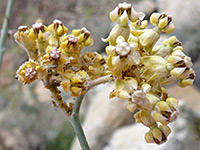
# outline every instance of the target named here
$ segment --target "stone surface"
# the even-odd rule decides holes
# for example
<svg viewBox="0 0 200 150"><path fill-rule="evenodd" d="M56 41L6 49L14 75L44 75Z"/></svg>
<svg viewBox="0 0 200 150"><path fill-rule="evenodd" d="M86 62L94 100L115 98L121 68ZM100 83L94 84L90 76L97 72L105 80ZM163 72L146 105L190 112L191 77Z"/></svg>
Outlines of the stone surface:
<svg viewBox="0 0 200 150"><path fill-rule="evenodd" d="M195 71L196 77L194 83L195 86L199 89L200 89L200 58L194 63L193 67Z"/></svg>
<svg viewBox="0 0 200 150"><path fill-rule="evenodd" d="M172 86L168 88L167 89L168 92L170 96L174 97L181 102L182 102L186 105L189 110L192 110L193 113L200 118L200 92L193 86L191 86L183 88L177 86L177 85L173 85L175 86Z"/></svg>
<svg viewBox="0 0 200 150"><path fill-rule="evenodd" d="M133 5L134 9L138 12L142 12L145 13L147 19L149 17L151 13L155 12L157 8L156 5L155 1L151 0L142 0L140 1L135 2L137 3L133 3Z"/></svg>
<svg viewBox="0 0 200 150"><path fill-rule="evenodd" d="M154 144L147 144L144 139L144 137L145 133L149 130L147 128L140 124L134 124L132 125L126 126L119 129L115 131L110 140L110 141L107 146L106 146L101 150L146 150L150 149L155 150L161 150L160 147ZM164 145L160 146L163 147Z"/></svg>
<svg viewBox="0 0 200 150"><path fill-rule="evenodd" d="M84 122L83 124L83 128L90 146L92 150L102 150L102 147L106 144L110 137L113 131L122 126L130 123L133 122L133 118L131 113L126 109L126 106L127 102L122 100L116 99L109 99L109 92L113 90L113 86L112 84L107 86L103 85L102 85L96 89L96 94L89 98L92 100ZM81 149L77 140L78 139L76 139L71 149L74 150L81 150Z"/></svg>
<svg viewBox="0 0 200 150"><path fill-rule="evenodd" d="M21 150L25 150L29 149L28 145L28 141L27 143L26 138L22 131L21 132L20 128L14 128L16 129L12 130L12 134L9 130L2 129L1 127L0 132L0 144L1 142L0 150L15 150L19 149ZM18 140L19 139L21 140Z"/></svg>

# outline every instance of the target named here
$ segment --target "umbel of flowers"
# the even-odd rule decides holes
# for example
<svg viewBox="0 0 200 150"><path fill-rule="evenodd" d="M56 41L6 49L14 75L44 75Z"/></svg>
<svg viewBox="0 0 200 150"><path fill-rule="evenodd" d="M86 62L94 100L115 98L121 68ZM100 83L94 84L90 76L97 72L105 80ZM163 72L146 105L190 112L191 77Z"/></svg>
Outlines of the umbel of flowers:
<svg viewBox="0 0 200 150"><path fill-rule="evenodd" d="M108 37L102 41L110 43L105 49L107 55L106 57L96 52L83 53L82 49L93 44L93 41L90 36L90 32L85 28L73 30L68 35L68 29L60 20L54 20L52 24L46 26L42 23L37 22L29 28L26 26L20 26L14 36L17 42L22 48L26 50L29 60L20 66L16 76L18 80L25 84L29 84L37 79L41 80L46 88L55 93L53 104L59 107L70 115L72 113L74 102L67 104L60 95L58 87L62 87L65 92L71 92L71 97L78 97L85 94L90 87L93 87L92 81L97 81L96 85L99 83L103 83L114 80L115 84L115 88L110 94L110 98L116 97L128 101L127 108L131 113L136 112L134 116L137 122L141 123L150 129L145 135L146 142L151 143L161 144L166 141L171 131L168 124L176 120L178 113L178 100L169 96L163 86L178 81L178 86L183 87L192 85L195 77L195 74L192 68L192 63L190 58L184 54L181 42L174 36L163 41L163 45L159 46L155 46L160 36L161 32L170 33L174 31L175 27L170 16L165 13L153 13L150 18L150 22L155 27L152 29L147 29L148 21L144 19L144 13L135 11L131 4L125 3L120 3L115 9L110 12L110 20L117 23L111 31ZM98 79L102 78L108 76L103 82L98 82Z"/></svg>
<svg viewBox="0 0 200 150"><path fill-rule="evenodd" d="M109 42L109 46L106 47L107 56L106 61L107 66L115 77L115 89L110 94L110 98L118 97L120 99L128 101L127 109L132 113L136 112L134 116L136 122L142 123L142 124L150 129L145 135L146 142L151 143L161 144L167 140L167 138L171 131L168 124L176 120L178 113L178 100L169 96L163 86L178 81L179 86L183 87L192 85L195 77L195 74L192 68L192 63L190 58L184 54L181 42L180 43L174 35L163 41L163 45L159 46L154 46L160 37L161 32L164 32L168 34L174 31L175 27L170 16L165 13L153 13L150 17L150 21L154 28L152 29L147 29L148 21L144 19L145 15L141 12L136 12L130 4L124 3L120 3L115 9L110 12L110 18L112 21L117 23L113 28L107 38L102 40L105 42Z"/></svg>

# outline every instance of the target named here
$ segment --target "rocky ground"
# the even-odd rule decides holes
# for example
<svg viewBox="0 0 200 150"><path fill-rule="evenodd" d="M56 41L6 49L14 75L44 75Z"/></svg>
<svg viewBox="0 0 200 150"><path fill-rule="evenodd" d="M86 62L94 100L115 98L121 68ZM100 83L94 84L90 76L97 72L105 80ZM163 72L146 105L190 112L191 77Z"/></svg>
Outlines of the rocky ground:
<svg viewBox="0 0 200 150"><path fill-rule="evenodd" d="M200 5L199 0L133 0L129 0L137 11L141 11L145 12L148 18L150 14L155 11L161 12L165 11L168 14L172 15L176 28L174 33L183 43L184 51L192 58L197 77L193 87L182 89L175 86L168 87L169 94L180 100L180 115L178 119L171 127L173 132L170 137L168 142L162 146L158 146L146 144L143 137L147 129L143 126L139 124L135 124L131 113L128 112L125 107L126 103L120 100L108 100L108 94L113 85L111 84L100 86L89 92L86 97L81 111L84 129L92 150L144 150L148 149L161 150L165 150L169 148L172 150L200 150L200 96L199 92L200 84L200 49L199 45L200 41ZM70 148L74 135L72 128L65 118L63 114L53 108L50 101L49 93L42 87L41 83L35 83L28 86L22 86L19 82L15 80L15 73L20 64L25 61L27 57L24 51L16 45L11 34L6 43L6 51L3 60L2 71L0 75L0 150L42 150L46 149L51 150L65 150ZM60 19L69 29L85 27L91 31L95 45L84 51L90 51L94 50L103 53L105 45L101 41L101 37L106 37L113 25L108 18L108 12L116 6L119 0L103 0L99 1L91 0L45 0L41 1L35 0L15 0L14 11L10 25L10 30L14 31L21 25L25 24L29 26L38 18L42 18L45 24L49 24L55 19ZM0 7L0 26L2 23L7 1L2 0ZM70 150L80 150L79 145L75 139Z"/></svg>

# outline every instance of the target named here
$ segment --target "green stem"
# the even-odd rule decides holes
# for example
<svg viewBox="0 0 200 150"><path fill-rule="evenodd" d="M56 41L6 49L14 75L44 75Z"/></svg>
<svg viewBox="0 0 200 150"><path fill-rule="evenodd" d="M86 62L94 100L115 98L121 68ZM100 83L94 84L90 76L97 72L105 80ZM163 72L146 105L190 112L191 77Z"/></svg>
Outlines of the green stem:
<svg viewBox="0 0 200 150"><path fill-rule="evenodd" d="M12 12L13 8L14 0L9 0L7 4L7 5L4 21L2 27L0 41L0 69L1 71L1 67L4 51L4 47L6 39L8 32L8 28L10 20L10 19Z"/></svg>
<svg viewBox="0 0 200 150"><path fill-rule="evenodd" d="M82 95L78 97L75 101L75 102L72 113L70 117L70 120L75 131L78 138L80 144L82 148L82 150L90 150L89 146L87 141L83 130L80 122L79 116L79 112L82 101L84 96L83 97Z"/></svg>
<svg viewBox="0 0 200 150"><path fill-rule="evenodd" d="M62 104L62 100L60 94L59 96L59 91L57 87L56 86L52 86L51 85L50 90L52 94L53 98L56 102L65 115L70 121L72 125L79 140L80 144L82 148L82 150L90 150L90 149L82 128L79 117L79 112L82 101L84 96L82 95L78 97L75 101L74 107L73 108L72 113L73 114L69 115L64 107L60 107L61 105L59 104Z"/></svg>
<svg viewBox="0 0 200 150"><path fill-rule="evenodd" d="M65 108L61 107L60 108L65 114L70 121L73 127L78 138L80 144L82 148L82 150L90 150L88 143L81 125L79 117L79 112L82 102L84 95L80 95L75 101L72 111L72 114L70 115L66 112ZM87 84L85 84L86 89L88 90L97 85L108 82L112 80L114 80L113 79L112 75L107 75L94 80L89 81ZM58 106L62 106L61 105L59 105L63 103L62 98L59 94L59 92L56 86L52 86L50 89L51 92L54 99L58 104Z"/></svg>
<svg viewBox="0 0 200 150"><path fill-rule="evenodd" d="M87 90L91 89L91 88L100 84L110 82L108 81L113 81L114 79L112 75L108 75L101 77L94 80L88 81L90 82L85 85L87 88Z"/></svg>

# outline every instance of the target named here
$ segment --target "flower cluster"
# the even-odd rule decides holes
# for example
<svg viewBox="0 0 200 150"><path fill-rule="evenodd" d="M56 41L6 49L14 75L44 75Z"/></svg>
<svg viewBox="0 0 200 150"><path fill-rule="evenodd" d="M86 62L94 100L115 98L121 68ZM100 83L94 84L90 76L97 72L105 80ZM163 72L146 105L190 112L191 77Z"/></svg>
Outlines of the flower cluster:
<svg viewBox="0 0 200 150"><path fill-rule="evenodd" d="M144 14L140 12L136 12L130 4L124 3L120 3L114 10L110 12L110 19L114 22L118 22L111 31L107 39L103 39L104 42L109 42L109 46L106 47L106 51L107 55L106 62L112 74L116 77L115 82L116 87L110 94L110 98L118 97L119 98L128 101L127 108L132 114L137 109L138 111L134 114L135 121L141 123L150 129L145 136L145 140L149 143L161 144L167 140L167 138L171 131L168 124L176 120L178 113L178 100L168 95L163 85L179 81L178 85L181 87L190 86L194 82L195 74L192 68L192 63L190 58L183 53L183 48L181 42L174 36L164 40L162 46L155 46L160 36L161 32L170 33L174 31L175 27L172 22L172 18L165 13L153 13L150 18L150 22L154 25L154 29L147 29L148 21L144 20Z"/></svg>
<svg viewBox="0 0 200 150"><path fill-rule="evenodd" d="M18 80L25 84L29 84L37 79L41 80L44 84L54 95L55 103L53 100L53 105L58 106L70 115L71 115L73 107L73 102L68 105L62 100L58 87L61 86L66 93L71 91L71 96L78 97L85 94L88 89L98 84L107 82L114 79L115 81L115 88L110 94L110 98L116 97L128 101L127 108L130 112L134 113L137 108L137 111L134 116L135 120L150 129L145 135L145 140L149 143L163 144L166 141L171 131L168 124L176 120L178 113L178 100L169 96L163 86L178 81L178 86L183 87L192 85L195 77L194 71L192 68L192 63L190 58L184 54L181 43L174 35L163 41L163 45L159 46L154 46L160 37L161 32L170 33L174 31L175 27L170 16L165 13L153 13L150 18L150 22L155 27L152 29L147 29L148 21L144 20L145 14L141 12L136 12L130 3L120 3L114 10L110 12L110 18L113 22L117 22L106 39L101 39L105 42L109 42L109 44L105 49L107 57L102 56L96 52L81 53L83 48L92 45L93 41L90 36L90 32L85 28L73 30L71 34L67 34L68 30L61 21L55 20L48 27L41 23L35 23L29 28L26 26L20 26L17 33L14 35L17 42L21 47L25 49L29 57L29 61L25 62L17 71L17 76ZM95 84L91 82L96 80ZM102 78L107 76L108 74L108 78Z"/></svg>
<svg viewBox="0 0 200 150"><path fill-rule="evenodd" d="M61 86L65 92L71 91L71 96L76 97L84 95L87 89L85 85L88 81L96 79L110 73L107 68L105 62L105 58L96 52L81 54L82 49L93 44L93 41L90 36L90 32L85 28L73 30L71 34L67 34L68 30L60 20L54 20L53 23L48 26L37 22L30 28L26 26L20 26L14 36L17 42L21 47L25 49L29 57L29 61L25 62L17 71L17 76L18 80L25 84L29 84L37 79L41 80L44 84L47 89L53 90L52 87L56 88L57 95L56 95L58 103L66 107L68 113L70 106L65 105L59 94L57 87Z"/></svg>

